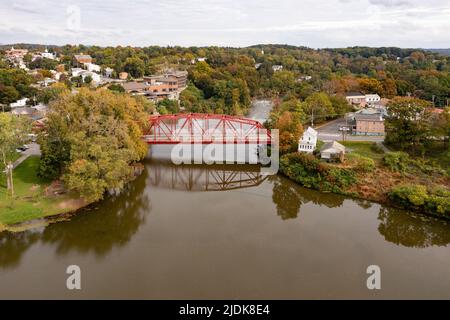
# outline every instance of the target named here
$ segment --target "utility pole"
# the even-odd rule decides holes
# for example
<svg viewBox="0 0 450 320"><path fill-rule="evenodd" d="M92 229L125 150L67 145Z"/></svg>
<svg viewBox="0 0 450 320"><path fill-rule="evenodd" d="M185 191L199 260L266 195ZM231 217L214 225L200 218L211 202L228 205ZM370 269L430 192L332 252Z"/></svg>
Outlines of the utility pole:
<svg viewBox="0 0 450 320"><path fill-rule="evenodd" d="M14 190L13 175L13 165L10 161L9 163L6 167L7 183L7 187L11 192L11 196L14 197Z"/></svg>
<svg viewBox="0 0 450 320"><path fill-rule="evenodd" d="M311 126L313 129L314 125L314 116L313 109L310 111L312 112L311 117Z"/></svg>

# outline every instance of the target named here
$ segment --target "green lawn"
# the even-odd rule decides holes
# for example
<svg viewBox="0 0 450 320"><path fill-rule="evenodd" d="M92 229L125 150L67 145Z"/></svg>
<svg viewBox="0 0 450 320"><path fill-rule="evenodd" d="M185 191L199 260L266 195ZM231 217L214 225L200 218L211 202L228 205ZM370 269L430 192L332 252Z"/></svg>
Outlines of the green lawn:
<svg viewBox="0 0 450 320"><path fill-rule="evenodd" d="M371 158L376 161L381 161L384 155L384 152L376 152L373 148L373 146L377 144L375 142L363 141L346 141L344 142L339 142L342 144L347 148L347 153L354 153L358 154L362 156Z"/></svg>
<svg viewBox="0 0 450 320"><path fill-rule="evenodd" d="M36 175L40 160L38 156L31 156L15 169L13 173L14 179L15 195L14 199L8 196L6 186L6 178L3 173L0 177L0 225L9 225L18 223L63 212L58 206L62 199L55 197L46 197L44 194L45 189L49 182L41 179Z"/></svg>

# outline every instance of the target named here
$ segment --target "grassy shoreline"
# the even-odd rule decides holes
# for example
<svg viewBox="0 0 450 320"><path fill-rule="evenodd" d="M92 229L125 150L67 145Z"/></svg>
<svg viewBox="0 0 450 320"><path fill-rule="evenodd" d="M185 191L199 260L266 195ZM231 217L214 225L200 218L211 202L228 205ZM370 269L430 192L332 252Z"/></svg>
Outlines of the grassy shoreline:
<svg viewBox="0 0 450 320"><path fill-rule="evenodd" d="M15 195L12 199L7 193L4 174L0 179L0 230L8 230L11 226L15 226L24 223L35 220L68 213L76 210L87 205L84 201L80 199L74 194L51 194L51 182L42 179L37 176L37 171L40 159L38 156L30 156L13 171L14 179Z"/></svg>

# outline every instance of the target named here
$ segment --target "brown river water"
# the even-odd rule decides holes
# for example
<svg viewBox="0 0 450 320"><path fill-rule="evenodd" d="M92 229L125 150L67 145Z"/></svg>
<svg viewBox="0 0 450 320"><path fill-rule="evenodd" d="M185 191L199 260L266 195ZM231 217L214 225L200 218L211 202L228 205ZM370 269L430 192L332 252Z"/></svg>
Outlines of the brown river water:
<svg viewBox="0 0 450 320"><path fill-rule="evenodd" d="M304 189L282 176L262 176L257 165L191 165L177 166L153 159L146 161L144 173L119 196L111 196L89 209L84 210L69 220L18 234L0 233L0 299L19 298L59 298L232 299L374 298L450 298L450 224L377 204ZM82 290L69 291L66 287L66 267L74 264L80 266ZM381 290L367 290L368 265L378 265L381 269Z"/></svg>

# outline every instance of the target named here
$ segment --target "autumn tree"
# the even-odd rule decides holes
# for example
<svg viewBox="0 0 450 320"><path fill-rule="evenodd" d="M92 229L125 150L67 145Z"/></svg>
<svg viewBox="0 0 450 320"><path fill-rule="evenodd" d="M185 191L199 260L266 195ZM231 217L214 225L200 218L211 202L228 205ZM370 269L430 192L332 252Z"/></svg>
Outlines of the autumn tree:
<svg viewBox="0 0 450 320"><path fill-rule="evenodd" d="M317 92L319 93L314 93L307 98L306 98L304 106L304 110L308 117L313 120L318 122L323 121L334 116L334 111L332 103L329 97L326 93L322 92Z"/></svg>
<svg viewBox="0 0 450 320"><path fill-rule="evenodd" d="M30 123L26 118L13 116L13 115L5 113L0 113L0 155L1 159L0 166L0 172L5 172L7 179L7 188L11 195L14 196L13 169L11 160L15 152L16 148L23 144L27 141L27 135L30 131Z"/></svg>
<svg viewBox="0 0 450 320"><path fill-rule="evenodd" d="M290 111L284 111L279 117L274 126L279 132L280 153L286 153L296 151L298 147L298 142L300 137L303 133L303 127L299 118L294 116Z"/></svg>
<svg viewBox="0 0 450 320"><path fill-rule="evenodd" d="M385 139L386 143L401 150L408 150L423 151L423 145L429 134L429 113L427 110L431 103L420 99L408 97L396 97L387 105L387 109L389 116L386 120L386 128L387 134Z"/></svg>
<svg viewBox="0 0 450 320"><path fill-rule="evenodd" d="M375 93L380 95L381 96L385 95L384 94L384 89L382 83L378 80L374 78L363 78L359 80L359 84L361 91L362 91L367 94L371 94Z"/></svg>
<svg viewBox="0 0 450 320"><path fill-rule="evenodd" d="M77 94L63 93L50 104L50 110L45 129L40 139L43 153L40 170L40 175L52 178L61 174L61 178L69 189L77 191L81 196L89 201L95 201L101 199L105 191L116 188L121 189L129 178L131 173L130 164L139 161L144 158L147 152L147 146L142 139L143 131L146 126L147 116L144 111L145 107L140 101L124 94L114 93L109 90L101 90L93 91L83 88Z"/></svg>

